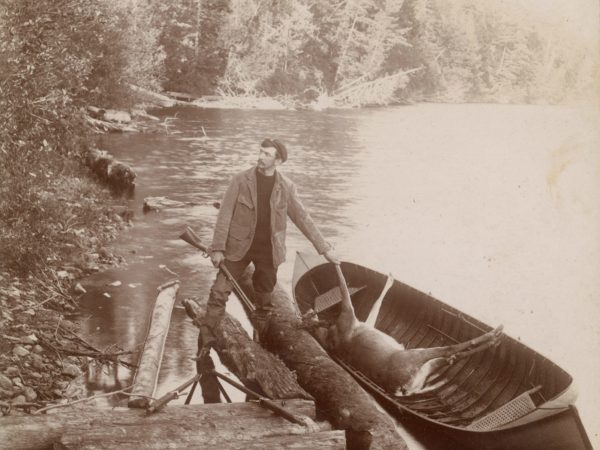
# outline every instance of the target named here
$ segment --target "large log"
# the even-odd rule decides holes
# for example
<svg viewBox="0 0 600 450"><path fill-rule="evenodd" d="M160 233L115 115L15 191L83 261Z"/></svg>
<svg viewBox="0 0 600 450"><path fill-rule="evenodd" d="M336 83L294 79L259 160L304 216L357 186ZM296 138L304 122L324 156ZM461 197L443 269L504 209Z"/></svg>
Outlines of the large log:
<svg viewBox="0 0 600 450"><path fill-rule="evenodd" d="M135 184L136 174L129 166L114 159L112 155L105 151L97 149L91 149L86 156L86 164L96 176L105 181L114 191L128 193L134 192Z"/></svg>
<svg viewBox="0 0 600 450"><path fill-rule="evenodd" d="M296 398L313 399L298 383L296 377L279 358L264 349L257 343L252 341L240 323L227 312L215 331L216 338L215 349L222 363L247 387L270 398ZM199 326L200 322L206 311L206 298L201 298L183 299L183 304L189 317L193 320L195 325Z"/></svg>
<svg viewBox="0 0 600 450"><path fill-rule="evenodd" d="M167 108L172 107L178 104L178 101L170 98L166 96L149 90L141 87L130 84L129 86L132 91L135 92L140 101L141 101L152 106L158 106Z"/></svg>
<svg viewBox="0 0 600 450"><path fill-rule="evenodd" d="M0 419L0 447L13 450L34 449L49 449L59 441L71 448L128 448L221 448L222 443L256 440L285 435L302 435L312 431L306 427L292 423L255 404L254 402L209 405L168 405L158 414L148 415L139 410L123 408L103 409L88 407L70 407L58 410L51 414L35 416L7 416ZM284 407L296 414L315 418L314 402L304 400L287 400ZM319 431L328 431L328 425L321 422ZM326 442L331 437L323 436ZM318 445L312 448L322 448Z"/></svg>
<svg viewBox="0 0 600 450"><path fill-rule="evenodd" d="M160 287L148 328L146 339L134 380L134 387L128 405L129 407L138 408L147 408L150 398L154 397L165 344L175 299L179 286L179 282L175 282L168 285Z"/></svg>
<svg viewBox="0 0 600 450"><path fill-rule="evenodd" d="M398 432L394 420L379 408L376 403L349 374L333 361L315 339L306 331L301 328L300 314L296 306L278 283L273 298L275 309L261 337L261 342L264 347L278 355L297 376L299 384L315 398L317 410L337 428L346 430L348 443L353 448L385 449L383 448L407 449L408 447ZM240 283L249 298L254 298L251 280L251 270L247 270Z"/></svg>
<svg viewBox="0 0 600 450"><path fill-rule="evenodd" d="M174 429L157 429L150 440L140 440L120 438L109 435L104 439L102 433L98 436L87 436L82 432L69 436L65 436L60 443L70 450L137 450L141 448L148 450L179 449L183 450L212 448L222 450L263 450L267 449L346 450L346 441L343 431L329 431L299 435L295 434L284 434L257 438L252 432L248 433L244 428L244 434L239 434L239 430L234 433L228 433L226 437L215 433L214 439L206 439L204 434L199 437L195 432L189 433L189 428ZM179 436L173 437L172 432L180 432ZM90 437L95 440L89 441ZM249 435L249 439L244 438Z"/></svg>

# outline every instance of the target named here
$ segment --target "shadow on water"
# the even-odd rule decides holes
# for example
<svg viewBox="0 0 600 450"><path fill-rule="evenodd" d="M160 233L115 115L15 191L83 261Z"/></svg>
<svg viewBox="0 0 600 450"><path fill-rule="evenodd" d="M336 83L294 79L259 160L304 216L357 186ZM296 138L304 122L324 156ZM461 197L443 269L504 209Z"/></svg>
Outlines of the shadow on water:
<svg viewBox="0 0 600 450"><path fill-rule="evenodd" d="M133 228L123 232L111 247L126 258L127 265L91 276L83 283L88 292L82 298L81 322L87 339L101 348L115 343L127 350L138 349L143 342L159 285L177 276L182 284L177 298L206 295L216 274L210 262L177 237L188 224L209 244L217 211L212 205L220 200L232 175L254 164L263 137L278 137L289 147L290 159L280 170L294 180L305 204L326 238L336 243L341 258L395 274L400 279L490 324L504 323L508 334L520 338L566 367L592 392L595 378L582 358L574 358L568 339L559 340L545 324L551 323L582 341L598 343L591 318L599 316L596 302L581 304L583 316L564 313L564 300L582 286L595 286L594 264L579 264L581 250L596 245L585 237L594 235L589 217L598 218L598 207L581 194L597 187L589 168L598 160L572 112L555 108L487 105L423 105L355 111L303 112L174 108L157 111L161 119L173 118L164 133L104 135L101 147L132 166L138 175L136 191L128 203L135 213ZM173 313L157 390L159 396L193 376L197 332L179 305ZM290 291L294 252L312 247L291 224L288 237L288 260L279 269L279 281ZM555 177L551 191L547 185L553 151L567 141L578 153L572 164ZM90 375L88 387L93 392L131 383L131 374L121 369ZM188 206L146 214L142 212L143 198L159 196L183 202ZM427 434L414 448L445 448L444 439ZM598 395L586 398L580 408L583 419L599 400ZM228 302L228 311L240 320L246 320L236 299ZM561 277L547 276L560 267ZM594 297L587 290L579 298ZM561 199L578 198L571 204Z"/></svg>

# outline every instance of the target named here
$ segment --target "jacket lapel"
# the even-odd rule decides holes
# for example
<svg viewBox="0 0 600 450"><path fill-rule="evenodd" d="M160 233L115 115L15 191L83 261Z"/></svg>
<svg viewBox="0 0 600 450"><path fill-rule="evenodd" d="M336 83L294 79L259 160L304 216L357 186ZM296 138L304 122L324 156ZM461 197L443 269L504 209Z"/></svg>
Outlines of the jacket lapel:
<svg viewBox="0 0 600 450"><path fill-rule="evenodd" d="M281 189L281 186L282 182L281 177L278 171L276 171L275 174L275 181L270 199L271 210L275 207L275 204L279 198L279 194Z"/></svg>
<svg viewBox="0 0 600 450"><path fill-rule="evenodd" d="M246 176L247 181L251 196L252 202L254 206L256 212L257 202L257 186L256 171L255 173L256 168L252 168L247 171Z"/></svg>

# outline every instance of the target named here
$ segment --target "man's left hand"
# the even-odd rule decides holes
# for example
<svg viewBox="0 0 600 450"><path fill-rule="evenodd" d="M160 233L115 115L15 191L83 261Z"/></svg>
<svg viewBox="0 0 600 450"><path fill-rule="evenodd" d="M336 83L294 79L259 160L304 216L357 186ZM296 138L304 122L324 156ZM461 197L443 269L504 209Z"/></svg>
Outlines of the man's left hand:
<svg viewBox="0 0 600 450"><path fill-rule="evenodd" d="M334 264L339 265L340 263L340 261L334 251L335 250L327 250L323 255L328 261Z"/></svg>

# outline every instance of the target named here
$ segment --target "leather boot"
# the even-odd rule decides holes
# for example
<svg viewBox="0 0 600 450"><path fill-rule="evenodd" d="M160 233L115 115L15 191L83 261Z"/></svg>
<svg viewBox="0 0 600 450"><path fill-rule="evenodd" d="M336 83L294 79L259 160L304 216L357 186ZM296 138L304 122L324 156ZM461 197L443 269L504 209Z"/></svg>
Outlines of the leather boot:
<svg viewBox="0 0 600 450"><path fill-rule="evenodd" d="M215 335L210 328L206 325L202 325L199 327L201 342L202 340L202 349L209 349L214 346L216 339Z"/></svg>
<svg viewBox="0 0 600 450"><path fill-rule="evenodd" d="M202 342L202 347L199 352L208 353L211 347L213 347L216 341L214 330L220 322L222 318L222 312L217 308L212 308L209 304L205 315L199 328L200 334L200 339Z"/></svg>
<svg viewBox="0 0 600 450"><path fill-rule="evenodd" d="M266 331L271 314L273 310L272 299L272 293L263 293L255 292L255 299L256 309L253 315L252 320L255 329L258 334L259 340L264 333Z"/></svg>
<svg viewBox="0 0 600 450"><path fill-rule="evenodd" d="M272 291L271 293L255 292L254 294L255 300L255 305L257 310L261 310L270 311L273 309L273 304L272 300L273 296Z"/></svg>

